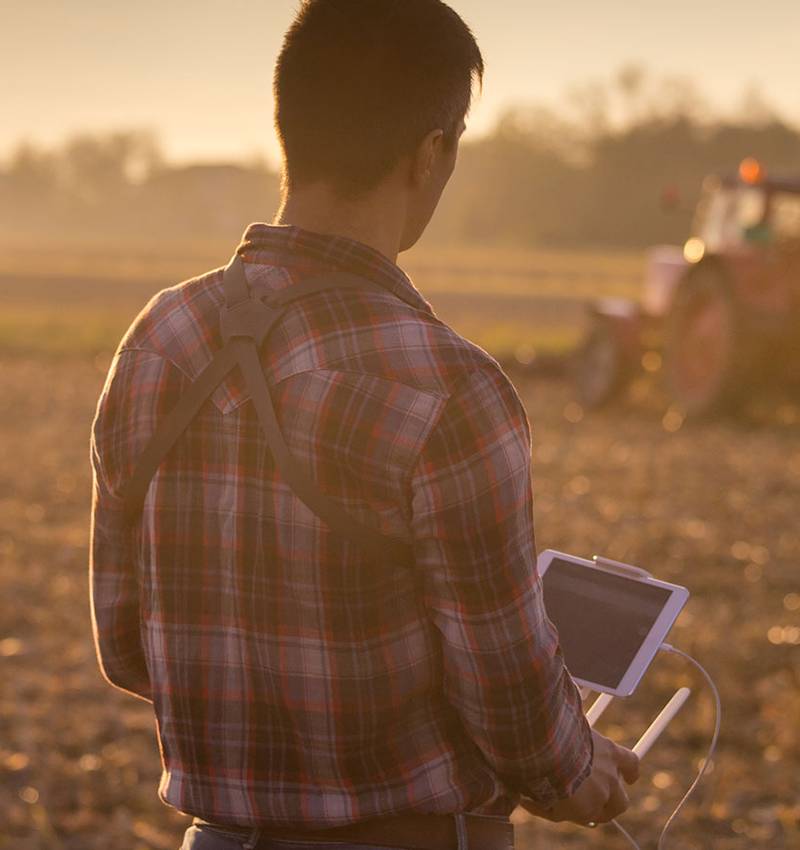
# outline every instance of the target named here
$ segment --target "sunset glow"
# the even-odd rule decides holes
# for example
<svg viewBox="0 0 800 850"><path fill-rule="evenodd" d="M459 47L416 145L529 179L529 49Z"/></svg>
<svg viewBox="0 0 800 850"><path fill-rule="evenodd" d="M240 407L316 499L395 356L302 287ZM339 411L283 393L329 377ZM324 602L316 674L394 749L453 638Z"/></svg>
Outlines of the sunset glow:
<svg viewBox="0 0 800 850"><path fill-rule="evenodd" d="M166 4L150 0L135 4L107 4L92 0L76 4L4 0L0 33L0 79L5 80L3 120L0 130L0 157L6 156L21 138L50 145L72 132L105 130L118 127L148 127L158 132L170 159L242 158L262 153L274 161L279 153L272 128L271 72L281 36L296 7L296 0L243 0L199 6L186 0ZM680 75L696 81L716 108L735 109L753 87L785 113L800 122L800 105L796 93L796 40L800 27L800 5L790 0L768 0L759 6L759 33L754 39L749 3L733 0L721 15L716 5L680 0L667 4L646 3L635 16L623 0L572 0L559 4L534 4L512 0L488 4L480 0L454 0L452 6L473 26L488 64L484 90L470 117L467 139L487 132L503 109L512 104L539 102L554 104L570 96L571 89L608 76L627 64L641 65L657 74Z"/></svg>

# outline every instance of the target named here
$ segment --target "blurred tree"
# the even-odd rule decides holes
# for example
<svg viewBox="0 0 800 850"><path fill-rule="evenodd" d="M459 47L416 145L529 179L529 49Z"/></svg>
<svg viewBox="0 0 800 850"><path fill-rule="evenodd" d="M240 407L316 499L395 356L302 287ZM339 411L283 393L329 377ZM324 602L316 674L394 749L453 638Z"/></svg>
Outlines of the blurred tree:
<svg viewBox="0 0 800 850"><path fill-rule="evenodd" d="M762 126L780 121L779 111L770 101L758 85L752 84L745 89L739 103L730 120L734 123Z"/></svg>
<svg viewBox="0 0 800 850"><path fill-rule="evenodd" d="M102 135L80 134L68 140L63 149L60 159L61 178L65 187L77 198L92 206L130 196L129 188L145 181L163 168L163 159L154 134L146 130L126 130Z"/></svg>
<svg viewBox="0 0 800 850"><path fill-rule="evenodd" d="M8 189L17 201L28 200L34 202L45 200L57 187L58 159L54 153L42 150L28 140L23 140L16 147L10 157L6 173Z"/></svg>
<svg viewBox="0 0 800 850"><path fill-rule="evenodd" d="M735 171L744 156L757 156L770 172L800 175L800 129L787 122L757 87L746 90L736 110L727 116L715 111L690 79L679 76L657 77L638 65L628 65L606 78L571 88L556 108L536 103L520 105L502 113L490 135L462 145L460 163L425 239L429 242L540 245L559 247L594 246L642 247L650 243L683 241L690 226L691 212L705 174ZM278 202L279 179L257 151L241 163L165 164L156 135L148 129L130 129L102 134L79 133L51 152L22 141L0 173L0 226L5 234L34 234L54 225L68 238L100 241L120 236L166 241L188 231L203 239L236 239L247 221L269 220ZM668 215L660 202L666 190L683 201Z"/></svg>

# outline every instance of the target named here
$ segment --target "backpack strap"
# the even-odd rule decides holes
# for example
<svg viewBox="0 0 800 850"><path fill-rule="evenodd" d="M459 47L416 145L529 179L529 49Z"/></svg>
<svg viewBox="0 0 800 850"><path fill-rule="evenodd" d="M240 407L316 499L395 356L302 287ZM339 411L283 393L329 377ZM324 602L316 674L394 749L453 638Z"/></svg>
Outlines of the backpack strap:
<svg viewBox="0 0 800 850"><path fill-rule="evenodd" d="M220 383L237 364L236 353L227 345L218 351L207 366L156 429L138 460L123 493L123 510L126 521L133 523L141 513L151 481L164 458L206 401Z"/></svg>
<svg viewBox="0 0 800 850"><path fill-rule="evenodd" d="M319 292L345 288L369 288L384 292L383 288L355 275L336 273L314 278L272 295L265 301L251 296L244 272L243 262L237 252L226 268L223 277L225 301L220 317L224 345L156 430L135 468L124 494L125 517L132 523L141 512L149 485L159 465L207 399L235 365L239 366L277 468L299 499L334 531L353 541L376 559L399 565L410 565L413 556L411 546L398 539L381 534L350 515L336 502L325 495L292 456L281 431L258 349L294 301Z"/></svg>

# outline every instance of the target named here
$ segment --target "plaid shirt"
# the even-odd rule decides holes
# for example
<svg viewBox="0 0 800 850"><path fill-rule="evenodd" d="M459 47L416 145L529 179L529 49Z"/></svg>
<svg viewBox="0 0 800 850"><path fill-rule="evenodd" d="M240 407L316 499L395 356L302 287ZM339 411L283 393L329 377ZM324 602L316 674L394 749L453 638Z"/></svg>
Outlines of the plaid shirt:
<svg viewBox="0 0 800 850"><path fill-rule="evenodd" d="M229 374L170 452L150 486L141 521L126 527L119 495L151 433L220 346L221 268L162 291L144 308L120 344L99 401L90 444L93 473L91 580L93 622L100 665L111 683L153 702L164 769L159 792L165 803L222 824L331 826L404 811L509 815L522 793L545 805L572 792L591 770L591 739L575 686L563 665L556 632L544 613L533 538L529 426L519 397L495 361L440 321L400 268L362 243L287 226L249 225L239 247L251 289L265 294L331 268L366 276L386 290L321 292L295 304L269 338L262 357L287 444L324 492L364 522L412 544L415 562L406 569L373 562L353 543L331 532L290 490L277 472L238 371Z"/></svg>

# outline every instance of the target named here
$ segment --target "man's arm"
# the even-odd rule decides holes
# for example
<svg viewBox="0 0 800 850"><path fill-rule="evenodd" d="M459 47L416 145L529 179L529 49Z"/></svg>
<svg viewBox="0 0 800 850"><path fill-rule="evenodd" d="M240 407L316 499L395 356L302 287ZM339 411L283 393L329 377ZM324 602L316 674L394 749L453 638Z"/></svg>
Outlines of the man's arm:
<svg viewBox="0 0 800 850"><path fill-rule="evenodd" d="M415 469L412 484L412 523L417 567L425 574L427 606L442 638L446 694L484 757L511 789L546 807L571 795L591 771L592 740L576 688L564 666L555 629L546 616L536 564L530 474L530 434L525 412L512 385L499 369L488 366L465 377L447 403Z"/></svg>
<svg viewBox="0 0 800 850"><path fill-rule="evenodd" d="M137 356L157 366L155 355L124 352L114 360L99 401L91 435L91 460L93 476L90 552L90 586L91 612L95 645L101 670L110 683L146 700L151 700L150 684L140 637L139 589L132 549L132 532L123 515L122 500L118 492L120 482L126 472L131 432L137 426L131 410L139 393L152 392L153 384L142 380L138 387L132 380Z"/></svg>

